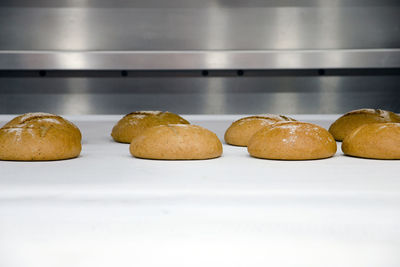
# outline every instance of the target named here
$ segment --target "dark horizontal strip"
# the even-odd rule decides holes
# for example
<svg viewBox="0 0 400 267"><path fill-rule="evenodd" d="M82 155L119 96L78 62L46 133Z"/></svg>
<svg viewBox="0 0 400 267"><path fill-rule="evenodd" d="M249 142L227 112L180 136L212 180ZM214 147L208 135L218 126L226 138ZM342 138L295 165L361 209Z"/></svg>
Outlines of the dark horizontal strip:
<svg viewBox="0 0 400 267"><path fill-rule="evenodd" d="M27 71L21 70L4 70L0 71L0 77L6 78L9 77L30 77L51 78L60 77L64 78L73 77L89 77L93 78L112 77L167 77L261 77L276 76L280 77L285 76L359 76L375 76L396 75L400 75L400 68L392 68L384 69L378 68L380 69L319 69L297 70L192 70L170 71L166 70L162 71L148 71L126 70L115 71L93 70L64 70L31 70Z"/></svg>

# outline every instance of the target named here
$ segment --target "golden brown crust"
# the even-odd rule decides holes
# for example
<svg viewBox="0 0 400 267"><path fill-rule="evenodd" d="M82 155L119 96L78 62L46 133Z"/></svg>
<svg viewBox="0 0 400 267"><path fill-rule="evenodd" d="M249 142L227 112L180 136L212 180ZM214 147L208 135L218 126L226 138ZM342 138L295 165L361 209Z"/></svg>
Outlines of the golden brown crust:
<svg viewBox="0 0 400 267"><path fill-rule="evenodd" d="M111 135L114 140L118 142L125 143L129 143L136 137L142 133L147 128L156 126L160 125L175 124L188 124L190 123L178 115L173 113L168 112L154 111L138 111L130 113L125 116L113 127Z"/></svg>
<svg viewBox="0 0 400 267"><path fill-rule="evenodd" d="M277 122L277 123L269 125L256 132L250 140L248 146L248 151L252 157L285 160L305 160L327 158L333 156L336 152L337 148L335 140L327 130L317 125L303 122Z"/></svg>
<svg viewBox="0 0 400 267"><path fill-rule="evenodd" d="M0 128L0 160L7 160L33 161L48 160L56 160L72 158L79 156L81 149L81 135L80 131L75 125L59 116L46 113L28 113L15 118Z"/></svg>
<svg viewBox="0 0 400 267"><path fill-rule="evenodd" d="M360 109L358 110L350 111L339 118L330 126L329 131L334 137L337 141L342 141L350 132L364 124L375 123L396 122L400 122L400 116L392 112L378 109Z"/></svg>
<svg viewBox="0 0 400 267"><path fill-rule="evenodd" d="M268 125L281 121L296 121L293 119L282 115L267 114L263 115L258 115L246 117L240 119L232 123L232 124L226 131L224 137L226 143L229 144L239 146L247 146L248 143L253 134L262 128Z"/></svg>
<svg viewBox="0 0 400 267"><path fill-rule="evenodd" d="M365 158L380 159L400 159L400 123L374 123L363 125L354 130L344 138L342 145L342 151L347 155Z"/></svg>
<svg viewBox="0 0 400 267"><path fill-rule="evenodd" d="M171 124L169 125L162 125L148 128L139 136L132 140L130 147L130 153L134 156L140 158L154 159L173 160L208 159L215 158L221 156L222 152L222 144L216 135L212 132L206 129L196 125L180 124Z"/></svg>

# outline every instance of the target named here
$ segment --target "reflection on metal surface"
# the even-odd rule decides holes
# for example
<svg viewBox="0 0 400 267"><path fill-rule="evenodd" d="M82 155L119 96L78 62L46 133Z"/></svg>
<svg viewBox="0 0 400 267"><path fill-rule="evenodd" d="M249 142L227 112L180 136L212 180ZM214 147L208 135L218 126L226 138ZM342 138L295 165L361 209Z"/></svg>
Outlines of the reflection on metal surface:
<svg viewBox="0 0 400 267"><path fill-rule="evenodd" d="M243 1L208 0L201 1L189 0L116 1L94 0L89 1L61 0L56 1L42 0L33 1L23 0L3 0L0 4L0 50L11 50L94 51L105 50L109 51L148 50L160 51L173 50L177 51L194 50L255 50L294 49L298 50L319 49L351 49L400 48L399 24L400 20L400 2L391 0L349 0L345 1L333 0L285 0L261 1L257 0Z"/></svg>
<svg viewBox="0 0 400 267"><path fill-rule="evenodd" d="M93 77L89 78L81 77L70 78L56 77L47 78L37 77L6 77L0 78L0 113L23 113L31 111L44 111L62 114L122 114L137 110L152 110L156 109L173 111L185 114L219 114L296 113L343 113L349 110L366 107L379 108L400 112L400 76L390 75L386 76L290 76L250 77L129 77L123 78L103 77Z"/></svg>
<svg viewBox="0 0 400 267"><path fill-rule="evenodd" d="M5 0L0 2L0 113L19 113L38 110L69 114L121 114L137 109L167 109L181 113L292 113L340 113L360 107L377 107L400 112L399 73L389 74L382 72L390 68L400 68L400 1L392 0L279 0L268 1L252 0L247 1L207 0L144 0L130 1L85 0L36 0ZM351 75L340 69L363 69ZM209 71L209 77L201 77L201 70ZM91 71L89 76L79 70ZM14 69L21 73L11 73ZM265 70L271 71L264 75Z"/></svg>
<svg viewBox="0 0 400 267"><path fill-rule="evenodd" d="M29 70L37 69L58 70L119 70L130 69L134 70L221 69L286 69L319 68L391 68L400 66L400 2L391 0L374 1L370 0L331 1L327 0L239 1L211 0L130 1L120 0L110 2L104 0L82 1L69 0L49 1L6 0L0 2L0 69Z"/></svg>
<svg viewBox="0 0 400 267"><path fill-rule="evenodd" d="M73 111L78 114L88 114L93 109L96 104L93 99L90 95L82 93L74 93L68 94L62 96L60 103L61 109L66 110ZM84 92L89 91L89 79L79 79L77 80L67 79L64 81L68 84L66 86L69 88L78 87ZM47 96L44 93L43 97Z"/></svg>
<svg viewBox="0 0 400 267"><path fill-rule="evenodd" d="M326 50L292 51L287 50L273 51L177 51L162 52L158 51L126 52L57 52L47 51L43 52L15 51L0 51L0 70L36 70L40 69L55 70L160 70L183 70L206 69L304 69L327 68L400 68L400 49L367 49L365 50Z"/></svg>

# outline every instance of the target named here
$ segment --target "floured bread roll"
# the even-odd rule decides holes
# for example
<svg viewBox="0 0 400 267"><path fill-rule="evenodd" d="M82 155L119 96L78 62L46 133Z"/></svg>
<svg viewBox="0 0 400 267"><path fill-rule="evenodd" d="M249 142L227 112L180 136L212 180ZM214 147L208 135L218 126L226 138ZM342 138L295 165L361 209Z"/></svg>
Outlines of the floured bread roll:
<svg viewBox="0 0 400 267"><path fill-rule="evenodd" d="M173 113L168 112L154 111L137 111L126 115L113 127L111 135L114 140L118 142L127 143L131 143L132 139L139 135L147 128L160 125L175 124L188 124L190 123L178 115Z"/></svg>
<svg viewBox="0 0 400 267"><path fill-rule="evenodd" d="M361 126L354 130L344 138L342 145L342 151L347 155L366 158L381 159L400 159L400 123L375 123L371 124L366 124Z"/></svg>
<svg viewBox="0 0 400 267"><path fill-rule="evenodd" d="M157 126L145 129L142 134L132 140L130 147L130 153L134 156L140 158L154 159L173 160L206 159L215 158L221 156L222 152L222 144L216 135L212 132L206 129L196 125L180 124L172 124L168 125Z"/></svg>
<svg viewBox="0 0 400 267"><path fill-rule="evenodd" d="M224 138L226 143L229 144L239 146L247 146L248 142L253 135L255 133L262 128L267 125L275 123L281 121L296 121L293 119L285 116L272 114L264 114L260 115L252 116L242 118L232 123L232 125L226 130Z"/></svg>
<svg viewBox="0 0 400 267"><path fill-rule="evenodd" d="M327 130L317 125L303 122L277 122L277 123L266 126L254 134L250 140L248 146L248 151L251 156L260 158L286 160L306 160L326 158L333 156L336 152L337 148L335 140Z"/></svg>
<svg viewBox="0 0 400 267"><path fill-rule="evenodd" d="M32 161L55 160L67 159L76 157L80 154L81 148L81 135L80 131L75 125L59 116L47 113L28 113L17 117L10 121L0 129L0 160L7 160Z"/></svg>
<svg viewBox="0 0 400 267"><path fill-rule="evenodd" d="M339 118L330 126L329 131L334 137L336 140L341 141L351 132L363 124L374 123L396 122L400 122L400 116L392 112L378 109L360 109L358 110L350 111Z"/></svg>

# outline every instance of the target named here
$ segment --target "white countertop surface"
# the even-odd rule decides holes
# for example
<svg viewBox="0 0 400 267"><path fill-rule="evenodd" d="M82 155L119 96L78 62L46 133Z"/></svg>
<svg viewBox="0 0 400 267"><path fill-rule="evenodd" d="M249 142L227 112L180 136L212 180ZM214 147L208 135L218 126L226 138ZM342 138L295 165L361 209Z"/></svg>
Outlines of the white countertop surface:
<svg viewBox="0 0 400 267"><path fill-rule="evenodd" d="M263 160L250 157L245 148L225 145L222 158L202 161L165 161L136 159L129 154L128 145L113 142L110 136L111 128L121 116L64 116L78 125L83 133L83 151L78 159L50 162L18 162L0 161L0 267L30 266L283 266L400 266L400 161L371 160L347 157L342 154L339 143L337 155L331 159L308 161L287 161ZM223 133L233 120L243 116L237 115L189 115L184 117L215 132L223 141ZM316 123L327 128L338 115L292 115L296 119ZM1 115L0 126L15 116Z"/></svg>

